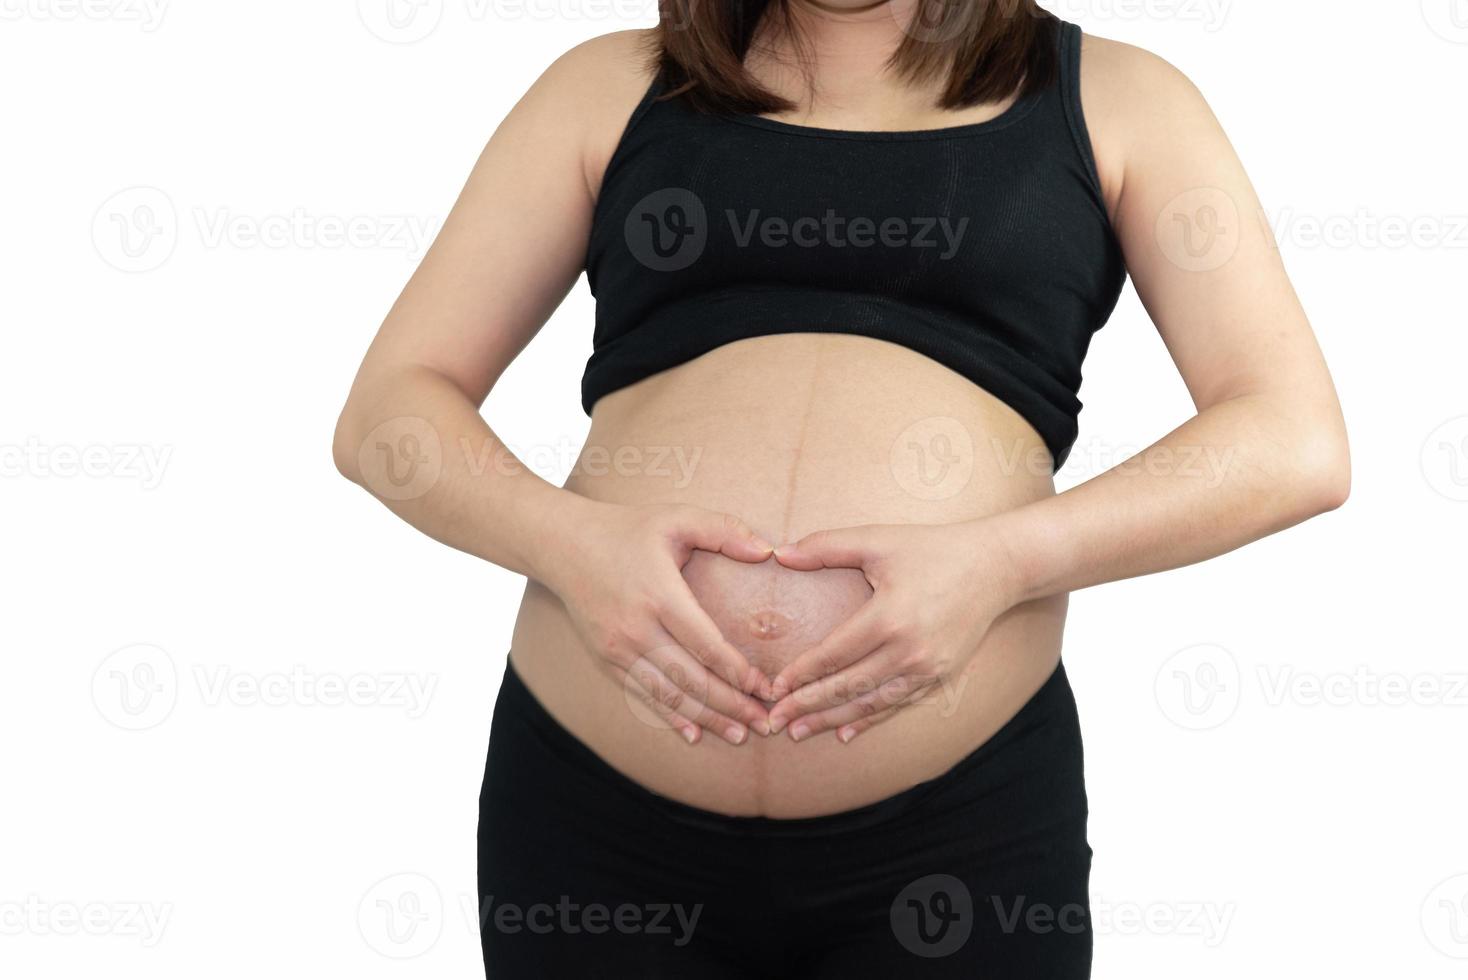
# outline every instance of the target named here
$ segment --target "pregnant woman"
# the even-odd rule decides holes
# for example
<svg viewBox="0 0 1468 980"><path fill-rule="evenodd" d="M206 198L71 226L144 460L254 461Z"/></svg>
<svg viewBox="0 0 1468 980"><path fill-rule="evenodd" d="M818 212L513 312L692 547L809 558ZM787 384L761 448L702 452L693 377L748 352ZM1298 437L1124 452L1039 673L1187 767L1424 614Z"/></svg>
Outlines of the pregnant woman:
<svg viewBox="0 0 1468 980"><path fill-rule="evenodd" d="M428 535L528 578L493 724L480 805L478 866L484 960L495 980L536 977L1086 977L1091 964L1086 807L1077 712L1059 659L1068 591L1202 561L1342 504L1350 485L1346 436L1331 380L1237 157L1197 91L1171 67L1141 50L1088 37L1023 0L949 4L920 0L668 0L659 29L603 36L564 55L529 91L494 134L445 227L368 351L339 422L334 451L341 471ZM1130 274L1187 385L1198 412L1138 457L1057 496L1051 477L1076 439L1082 359ZM556 488L519 466L477 412L491 388L585 270L598 307L582 392L592 429L571 479ZM1129 656L1125 635L1079 641L1077 657Z"/></svg>

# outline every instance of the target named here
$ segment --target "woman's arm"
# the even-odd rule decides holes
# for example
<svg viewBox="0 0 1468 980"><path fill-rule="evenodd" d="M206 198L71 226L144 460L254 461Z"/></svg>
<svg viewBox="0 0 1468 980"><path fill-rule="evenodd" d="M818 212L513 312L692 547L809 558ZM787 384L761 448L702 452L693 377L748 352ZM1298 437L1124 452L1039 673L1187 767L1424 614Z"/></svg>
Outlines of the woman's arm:
<svg viewBox="0 0 1468 980"><path fill-rule="evenodd" d="M744 725L764 726L765 711L747 692L766 689L767 680L727 643L689 591L679 571L695 547L747 561L765 561L771 549L735 518L689 508L625 508L599 503L551 485L520 464L481 418L478 409L501 374L545 322L581 273L599 178L626 121L649 82L640 32L623 32L584 44L555 63L512 110L489 142L438 238L391 311L367 353L338 422L332 451L339 469L407 521L439 541L540 581L560 597L592 647L615 673L629 673L690 743L707 723L736 743L745 737Z"/></svg>
<svg viewBox="0 0 1468 980"><path fill-rule="evenodd" d="M1105 192L1133 280L1196 403L1198 414L1137 457L1065 493L999 515L943 529L880 527L821 532L776 550L777 559L793 568L860 567L876 590L867 607L775 678L775 693L785 699L770 712L776 730L799 718L806 733L836 728L844 741L960 670L998 614L1021 602L1206 560L1342 504L1349 491L1349 460L1343 420L1331 379L1242 165L1204 100L1186 78L1158 58L1129 46L1086 38L1082 92Z"/></svg>
<svg viewBox="0 0 1468 980"><path fill-rule="evenodd" d="M1116 227L1132 278L1195 401L1198 414L1133 460L1063 494L1007 514L996 524L1020 564L1024 600L1199 562L1342 505L1349 492L1350 466L1344 422L1331 378L1263 215L1263 208L1226 136L1196 88L1174 68L1150 54L1125 45L1087 40L1082 90Z"/></svg>
<svg viewBox="0 0 1468 980"><path fill-rule="evenodd" d="M340 417L332 451L340 472L373 493L400 517L440 541L524 575L536 574L551 515L579 507L581 499L540 479L513 459L477 411L502 373L544 323L577 279L593 203L581 165L593 137L570 95L589 65L572 53L551 67L505 118L482 153L441 232L394 305L365 356Z"/></svg>

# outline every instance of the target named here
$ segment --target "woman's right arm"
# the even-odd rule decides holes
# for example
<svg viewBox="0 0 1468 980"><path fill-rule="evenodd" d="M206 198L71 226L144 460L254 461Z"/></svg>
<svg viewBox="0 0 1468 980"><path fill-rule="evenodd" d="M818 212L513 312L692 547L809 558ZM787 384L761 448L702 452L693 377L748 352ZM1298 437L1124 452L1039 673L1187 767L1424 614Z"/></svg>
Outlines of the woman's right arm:
<svg viewBox="0 0 1468 980"><path fill-rule="evenodd" d="M694 549L721 552L739 561L764 561L771 549L736 518L687 507L623 507L597 502L551 485L519 463L478 413L497 379L546 321L580 275L600 174L626 120L648 83L639 31L589 41L556 61L512 110L490 140L433 246L393 307L365 356L337 425L332 452L339 470L415 527L444 543L539 581L559 596L590 647L615 674L629 674L690 743L707 724L731 741L743 741L743 726L762 727L766 712L748 693L767 693L767 679L724 639L687 587L680 572Z"/></svg>

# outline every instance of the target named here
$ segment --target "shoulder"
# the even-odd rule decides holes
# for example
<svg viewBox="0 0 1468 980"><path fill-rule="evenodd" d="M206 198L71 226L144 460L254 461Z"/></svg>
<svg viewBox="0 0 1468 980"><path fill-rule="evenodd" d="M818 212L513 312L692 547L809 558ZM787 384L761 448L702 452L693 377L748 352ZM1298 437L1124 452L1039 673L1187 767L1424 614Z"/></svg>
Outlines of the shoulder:
<svg viewBox="0 0 1468 980"><path fill-rule="evenodd" d="M655 31L631 30L600 36L579 44L556 59L527 90L511 112L511 118L524 118L565 131L577 131L595 125L609 115L629 116L651 83L656 61Z"/></svg>
<svg viewBox="0 0 1468 980"><path fill-rule="evenodd" d="M526 95L525 100L540 110L552 110L561 126L574 125L594 132L600 124L625 123L651 83L656 61L655 32L648 30L629 30L596 37L570 49L549 66Z"/></svg>
<svg viewBox="0 0 1468 980"><path fill-rule="evenodd" d="M605 167L630 118L653 80L657 61L656 32L652 30L626 30L595 37L572 48L550 65L526 94L517 110L545 125L559 130L578 143L589 187L595 192Z"/></svg>
<svg viewBox="0 0 1468 980"><path fill-rule="evenodd" d="M1136 46L1087 34L1082 37L1081 84L1088 111L1094 106L1097 115L1124 121L1153 117L1158 112L1187 112L1204 105L1201 93L1183 72L1156 54Z"/></svg>
<svg viewBox="0 0 1468 980"><path fill-rule="evenodd" d="M1217 123L1202 93L1182 71L1154 53L1129 44L1087 34L1083 36L1080 77L1082 105L1101 177L1108 191L1118 189L1129 164L1170 141L1174 143L1217 130Z"/></svg>
<svg viewBox="0 0 1468 980"><path fill-rule="evenodd" d="M565 94L573 94L592 109L612 107L630 97L635 105L651 82L656 56L656 32L652 30L626 30L599 36L577 45L558 58L546 71L537 85Z"/></svg>

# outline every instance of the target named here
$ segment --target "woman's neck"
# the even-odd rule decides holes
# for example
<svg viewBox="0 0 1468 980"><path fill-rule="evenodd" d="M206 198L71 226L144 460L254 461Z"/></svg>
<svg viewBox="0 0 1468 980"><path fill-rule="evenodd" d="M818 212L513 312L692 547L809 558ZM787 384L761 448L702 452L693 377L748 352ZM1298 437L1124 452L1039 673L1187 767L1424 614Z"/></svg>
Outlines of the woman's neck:
<svg viewBox="0 0 1468 980"><path fill-rule="evenodd" d="M790 17L798 37L791 37L777 21L757 37L747 60L751 71L776 92L809 109L867 107L877 113L903 111L907 106L931 104L932 95L914 91L907 81L894 77L886 66L905 37L904 29L916 7L917 0L855 0L789 0Z"/></svg>

